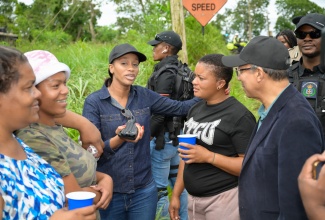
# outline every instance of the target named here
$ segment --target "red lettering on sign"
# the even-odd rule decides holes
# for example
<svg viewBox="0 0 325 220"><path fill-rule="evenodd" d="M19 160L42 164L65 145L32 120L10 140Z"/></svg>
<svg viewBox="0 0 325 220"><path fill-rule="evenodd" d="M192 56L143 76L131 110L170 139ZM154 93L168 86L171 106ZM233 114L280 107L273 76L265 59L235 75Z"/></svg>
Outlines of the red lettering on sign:
<svg viewBox="0 0 325 220"><path fill-rule="evenodd" d="M216 6L214 3L203 3L201 4L192 4L192 11L202 10L203 11L207 10L207 11L211 10L215 10Z"/></svg>
<svg viewBox="0 0 325 220"><path fill-rule="evenodd" d="M205 26L213 17L224 5L227 1L228 0L182 0L183 4L183 5L196 19L203 26Z"/></svg>

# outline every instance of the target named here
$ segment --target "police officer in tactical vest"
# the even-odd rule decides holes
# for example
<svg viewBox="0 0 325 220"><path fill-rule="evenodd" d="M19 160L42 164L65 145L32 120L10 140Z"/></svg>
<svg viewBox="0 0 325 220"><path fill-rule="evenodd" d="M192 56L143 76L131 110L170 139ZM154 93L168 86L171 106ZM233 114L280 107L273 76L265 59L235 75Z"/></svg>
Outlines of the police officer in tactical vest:
<svg viewBox="0 0 325 220"><path fill-rule="evenodd" d="M167 187L169 184L172 189L175 183L180 159L178 153L178 142L177 135L179 134L182 127L181 118L177 117L172 117L161 115L152 115L151 120L151 135L153 138L150 144L151 149L152 171L157 187L158 193L157 213L164 217L169 217L168 209L169 203ZM179 35L173 31L165 31L156 35L154 39L148 42L149 45L153 46L153 57L154 61L160 61L154 66L154 71L148 81L147 86L150 89L164 96L177 100L175 88L177 71L179 62L177 53L182 49L182 42ZM180 216L182 220L187 220L187 193L185 189L181 196Z"/></svg>
<svg viewBox="0 0 325 220"><path fill-rule="evenodd" d="M320 64L321 58L321 32L325 25L325 15L313 13L311 13L304 16L297 17L292 20L296 25L295 34L297 38L297 42L302 55L302 56L299 62L293 64L288 70L289 81L294 84L297 89L304 95L314 109L325 130L325 70L321 68Z"/></svg>

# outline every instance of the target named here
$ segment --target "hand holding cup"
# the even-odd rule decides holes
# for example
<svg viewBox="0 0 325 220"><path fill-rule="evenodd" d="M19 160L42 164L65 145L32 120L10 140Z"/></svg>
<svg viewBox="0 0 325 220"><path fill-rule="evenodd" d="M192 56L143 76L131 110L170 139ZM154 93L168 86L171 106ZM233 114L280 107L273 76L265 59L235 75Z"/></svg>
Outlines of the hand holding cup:
<svg viewBox="0 0 325 220"><path fill-rule="evenodd" d="M68 206L69 210L73 210L79 208L85 207L88 206L93 205L94 199L96 195L95 193L82 191L75 191L77 192L72 192L67 194L66 196L68 200Z"/></svg>
<svg viewBox="0 0 325 220"><path fill-rule="evenodd" d="M180 144L181 142L193 145L197 144L196 143L196 135L192 134L180 134L182 135L178 135L178 139ZM180 147L179 148L183 150L188 150L190 149L184 146L180 145ZM189 159L187 158L182 158L182 160L186 161Z"/></svg>

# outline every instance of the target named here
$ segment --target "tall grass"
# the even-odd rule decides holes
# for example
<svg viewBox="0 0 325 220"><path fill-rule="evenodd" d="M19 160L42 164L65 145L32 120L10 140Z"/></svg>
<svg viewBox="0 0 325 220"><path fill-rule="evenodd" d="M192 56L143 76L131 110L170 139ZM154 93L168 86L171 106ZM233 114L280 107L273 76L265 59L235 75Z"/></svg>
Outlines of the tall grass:
<svg viewBox="0 0 325 220"><path fill-rule="evenodd" d="M100 89L103 85L104 81L108 76L108 57L111 50L116 44L103 43L99 44L82 42L79 42L62 45L37 44L35 43L30 44L22 43L17 48L24 52L38 49L47 50L53 53L62 62L67 64L71 69L71 75L68 82L69 90L68 109L80 114L82 113L83 105L85 98L91 93ZM145 43L148 41L139 42L138 40L130 43L147 56L148 60L140 64L140 71L135 83L137 85L145 86L148 79L153 70L154 62L152 59L152 47ZM231 82L231 90L230 94L235 97L241 102L257 117L257 109L259 105L257 101L247 98L236 76L234 76ZM76 140L79 135L78 132L69 129L68 132L71 137ZM222 48L222 52L216 51L208 51L205 53L201 52L202 56L208 53L224 53ZM189 64L192 68L196 65L194 62ZM118 43L126 43L125 39ZM194 56L199 56L196 52ZM190 52L188 56L192 57Z"/></svg>

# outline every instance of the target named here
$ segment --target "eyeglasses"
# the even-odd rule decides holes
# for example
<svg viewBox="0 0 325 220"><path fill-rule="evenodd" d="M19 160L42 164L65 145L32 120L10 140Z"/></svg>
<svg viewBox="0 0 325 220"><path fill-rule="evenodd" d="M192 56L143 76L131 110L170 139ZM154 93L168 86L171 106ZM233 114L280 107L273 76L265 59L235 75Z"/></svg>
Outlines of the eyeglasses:
<svg viewBox="0 0 325 220"><path fill-rule="evenodd" d="M316 39L321 37L321 31L319 30L313 30L315 31L307 32L299 31L295 31L295 36L299 39L304 39L308 36L306 35L309 35L311 39Z"/></svg>
<svg viewBox="0 0 325 220"><path fill-rule="evenodd" d="M258 67L254 65L252 65L252 66L248 68L244 68L240 69L237 67L235 68L237 76L241 75L243 71L245 71L255 69Z"/></svg>

